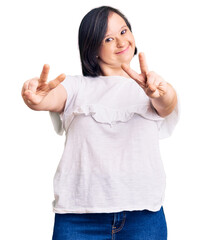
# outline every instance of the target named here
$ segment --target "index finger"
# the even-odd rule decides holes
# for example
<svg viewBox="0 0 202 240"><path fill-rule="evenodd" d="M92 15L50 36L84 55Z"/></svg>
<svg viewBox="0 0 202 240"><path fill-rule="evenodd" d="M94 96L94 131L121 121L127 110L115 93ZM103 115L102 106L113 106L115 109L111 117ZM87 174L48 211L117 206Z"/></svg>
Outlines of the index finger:
<svg viewBox="0 0 202 240"><path fill-rule="evenodd" d="M146 62L146 58L144 53L142 52L140 53L139 54L139 61L140 65L141 73L147 75L148 71L149 73L148 67Z"/></svg>
<svg viewBox="0 0 202 240"><path fill-rule="evenodd" d="M47 81L50 67L48 64L45 64L43 67L43 69L40 76L39 82L43 82L43 83Z"/></svg>

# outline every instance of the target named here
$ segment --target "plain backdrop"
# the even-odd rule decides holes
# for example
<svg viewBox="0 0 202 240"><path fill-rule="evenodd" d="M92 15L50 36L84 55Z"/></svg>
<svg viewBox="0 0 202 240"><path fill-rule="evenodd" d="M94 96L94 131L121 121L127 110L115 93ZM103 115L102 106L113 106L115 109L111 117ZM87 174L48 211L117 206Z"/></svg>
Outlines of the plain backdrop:
<svg viewBox="0 0 202 240"><path fill-rule="evenodd" d="M54 217L52 210L53 192L53 178L63 150L65 136L56 135L53 128L48 112L39 112L33 111L26 106L21 97L21 89L24 82L29 79L40 75L44 63L48 63L50 67L49 81L53 79L60 74L79 75L81 71L77 38L79 25L85 14L93 8L105 5L109 5L122 11L130 21L138 50L145 53L149 69L155 71L175 87L180 97L181 113L179 122L172 136L160 141L161 153L167 177L167 183L164 209L168 226L168 240L191 239L202 239L201 225L202 205L201 185L202 181L201 167L202 155L201 135L202 131L201 96L202 85L201 72L202 41L201 26L202 18L200 1L156 0L126 0L122 1L110 0L90 0L86 1L50 0L9 0L0 2L0 74L1 78L0 105L1 114L0 135L1 139L0 162L0 238L5 240L18 239L22 240L51 239ZM134 57L131 67L140 73L138 58Z"/></svg>

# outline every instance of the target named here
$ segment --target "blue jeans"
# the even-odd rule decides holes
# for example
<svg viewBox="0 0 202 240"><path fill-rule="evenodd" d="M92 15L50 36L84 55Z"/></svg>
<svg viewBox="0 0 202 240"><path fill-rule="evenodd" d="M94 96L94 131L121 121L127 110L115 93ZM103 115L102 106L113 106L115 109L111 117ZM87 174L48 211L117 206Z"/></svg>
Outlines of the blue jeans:
<svg viewBox="0 0 202 240"><path fill-rule="evenodd" d="M139 211L125 211L114 213L98 213L76 214L55 214L55 220L53 236L52 240L167 240L167 226L163 208L162 206L158 212L152 212L147 210Z"/></svg>

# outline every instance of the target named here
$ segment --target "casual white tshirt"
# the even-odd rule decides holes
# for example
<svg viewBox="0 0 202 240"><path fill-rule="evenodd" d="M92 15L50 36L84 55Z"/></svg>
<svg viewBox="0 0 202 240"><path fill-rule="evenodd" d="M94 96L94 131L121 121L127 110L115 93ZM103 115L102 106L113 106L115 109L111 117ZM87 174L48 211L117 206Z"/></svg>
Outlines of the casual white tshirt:
<svg viewBox="0 0 202 240"><path fill-rule="evenodd" d="M50 113L54 124L55 129L60 135L64 130L66 133L66 138L64 150L54 178L54 189L55 199L53 202L53 211L56 213L103 213L149 209L151 211L158 211L163 204L165 187L165 174L159 150L159 139L170 136L178 120L178 105L172 113L165 118L160 117L152 106L150 100L141 87L132 79L119 76L100 76L95 78L80 76L67 76L63 83L68 95L64 111L60 116L55 113Z"/></svg>

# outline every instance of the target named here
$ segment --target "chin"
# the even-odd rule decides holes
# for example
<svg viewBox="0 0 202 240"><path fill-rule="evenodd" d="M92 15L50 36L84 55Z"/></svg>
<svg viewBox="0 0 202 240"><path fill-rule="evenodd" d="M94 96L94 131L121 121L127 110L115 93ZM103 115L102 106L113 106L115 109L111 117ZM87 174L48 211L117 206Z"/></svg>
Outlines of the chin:
<svg viewBox="0 0 202 240"><path fill-rule="evenodd" d="M124 56L126 57L122 59L124 60L121 61L121 65L123 63L130 64L131 60L132 62L133 56Z"/></svg>

